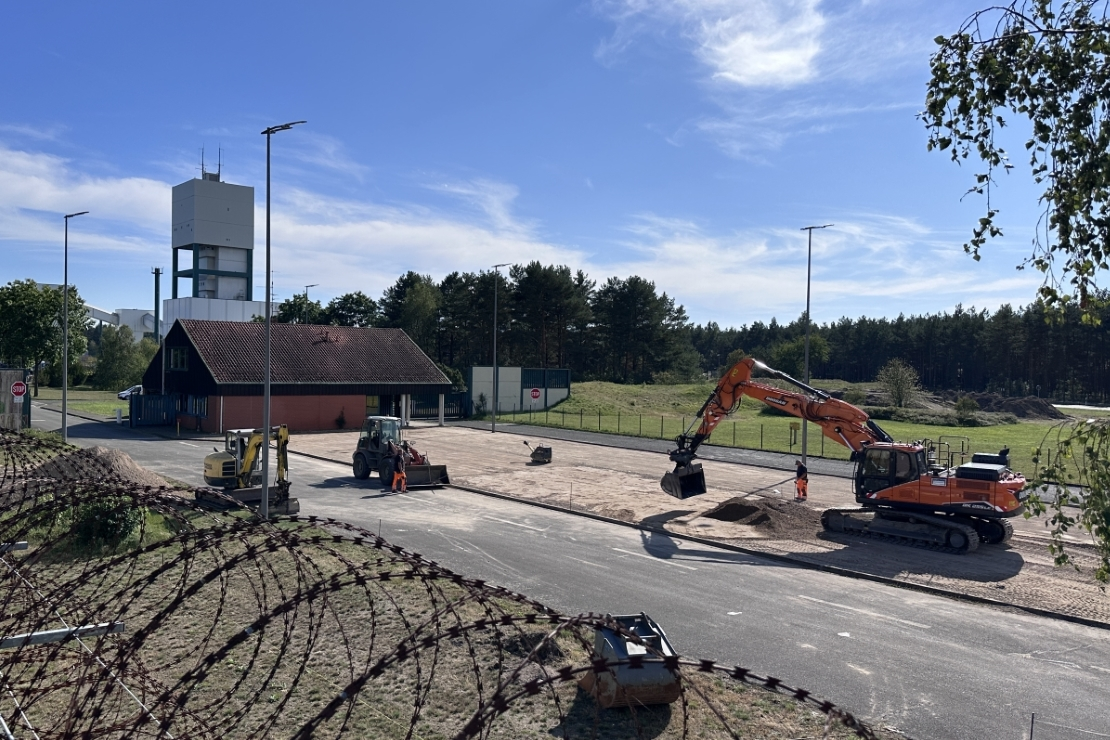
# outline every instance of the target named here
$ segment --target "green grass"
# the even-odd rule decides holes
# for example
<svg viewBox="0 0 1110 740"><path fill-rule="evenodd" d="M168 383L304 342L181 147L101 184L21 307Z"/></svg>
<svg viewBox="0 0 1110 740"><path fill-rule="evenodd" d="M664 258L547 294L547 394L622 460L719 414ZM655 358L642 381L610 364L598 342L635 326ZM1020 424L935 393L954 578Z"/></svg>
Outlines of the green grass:
<svg viewBox="0 0 1110 740"><path fill-rule="evenodd" d="M128 401L118 399L116 391L99 391L86 388L71 388L68 393L67 406L71 410L107 417L114 417L117 409L121 409L124 415L129 415L129 405ZM54 405L60 404L62 395L61 388L40 386L38 397L32 400L50 403Z"/></svg>
<svg viewBox="0 0 1110 740"><path fill-rule="evenodd" d="M503 420L591 431L672 440L690 425L715 385L709 382L683 385L623 385L601 382L587 382L574 385L571 397L548 412L498 415ZM973 452L995 452L1009 446L1012 467L1029 475L1034 473L1033 450L1055 437L1058 422L1031 421L987 427L938 426L881 420L880 426L897 441L946 441L954 452L965 452L968 460ZM751 399L745 399L737 411L720 424L707 444L801 454L800 431L790 428L799 420L786 416L760 414L765 405ZM809 455L848 460L849 450L823 436L814 424L809 429ZM815 386L835 387L835 381L814 381Z"/></svg>

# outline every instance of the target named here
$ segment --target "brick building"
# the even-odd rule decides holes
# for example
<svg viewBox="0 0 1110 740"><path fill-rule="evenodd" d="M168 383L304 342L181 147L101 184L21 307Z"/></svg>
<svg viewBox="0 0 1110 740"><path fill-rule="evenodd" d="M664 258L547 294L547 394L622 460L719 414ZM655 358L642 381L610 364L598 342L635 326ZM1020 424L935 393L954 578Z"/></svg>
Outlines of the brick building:
<svg viewBox="0 0 1110 740"><path fill-rule="evenodd" d="M280 324L273 324L271 342L271 423L286 424L294 431L359 428L366 414L383 414L407 418L411 395L439 394L441 410L444 396L451 389L450 381L402 330ZM183 428L211 432L261 426L262 416L265 325L261 323L180 319L174 323L143 377L144 393L178 395L177 417Z"/></svg>

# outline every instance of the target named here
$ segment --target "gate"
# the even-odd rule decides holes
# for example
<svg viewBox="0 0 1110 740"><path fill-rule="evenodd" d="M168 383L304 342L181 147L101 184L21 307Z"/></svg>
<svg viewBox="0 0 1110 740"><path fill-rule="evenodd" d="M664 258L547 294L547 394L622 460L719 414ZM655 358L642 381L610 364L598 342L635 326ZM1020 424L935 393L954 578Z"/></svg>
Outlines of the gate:
<svg viewBox="0 0 1110 740"><path fill-rule="evenodd" d="M129 398L129 424L132 428L142 426L168 426L173 425L176 419L177 403L177 394L150 394L132 394Z"/></svg>

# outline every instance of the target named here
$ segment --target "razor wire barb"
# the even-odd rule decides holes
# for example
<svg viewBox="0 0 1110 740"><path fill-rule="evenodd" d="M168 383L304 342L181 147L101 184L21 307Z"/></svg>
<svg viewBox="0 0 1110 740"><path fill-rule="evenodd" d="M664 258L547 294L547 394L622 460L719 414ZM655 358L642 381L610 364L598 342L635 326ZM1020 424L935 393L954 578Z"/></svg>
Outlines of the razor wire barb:
<svg viewBox="0 0 1110 740"><path fill-rule="evenodd" d="M606 737L694 737L710 726L714 736L748 736L722 703L728 696L695 678L704 675L732 687L759 686L809 709L819 731L875 738L872 730L836 705L749 669L663 655L605 614L563 615L526 596L457 573L355 525L335 519L287 516L263 523L228 498L226 511L200 507L192 491L134 483L93 455L52 440L0 430L0 542L29 541L29 549L0 553L0 636L119 620L126 632L85 639L81 650L68 641L0 651L0 690L10 698L0 709L14 737L56 738L423 737L490 738L597 736L601 727ZM640 670L650 662L662 665L678 682L681 713L646 706L601 712L590 694L574 685L584 677ZM136 521L136 528L118 541L81 541L79 526L90 510L112 521ZM604 627L644 646L649 654L606 660L594 651L594 632Z"/></svg>

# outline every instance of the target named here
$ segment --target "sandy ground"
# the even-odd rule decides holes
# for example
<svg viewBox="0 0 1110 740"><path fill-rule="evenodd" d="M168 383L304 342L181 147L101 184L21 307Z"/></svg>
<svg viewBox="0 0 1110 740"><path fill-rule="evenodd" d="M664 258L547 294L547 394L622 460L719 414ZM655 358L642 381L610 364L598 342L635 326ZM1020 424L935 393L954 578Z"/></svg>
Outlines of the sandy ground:
<svg viewBox="0 0 1110 740"><path fill-rule="evenodd" d="M793 472L723 462L703 461L709 493L680 501L661 492L658 479L672 467L664 454L519 435L508 426L496 434L464 427L416 426L405 434L433 463L445 463L454 483L626 521L659 525L677 534L696 535L812 563L834 566L1015 604L1036 607L1110 623L1110 596L1099 589L1090 575L1091 558L1079 547L1072 549L1085 572L1054 567L1041 521L1014 519L1015 538L1005 545L981 546L974 554L959 556L822 533L819 512L827 507L855 505L849 479L811 474L808 504L793 504ZM293 435L290 449L349 464L358 432ZM532 464L525 442L550 444L554 461L544 465ZM365 485L376 485L375 477Z"/></svg>

